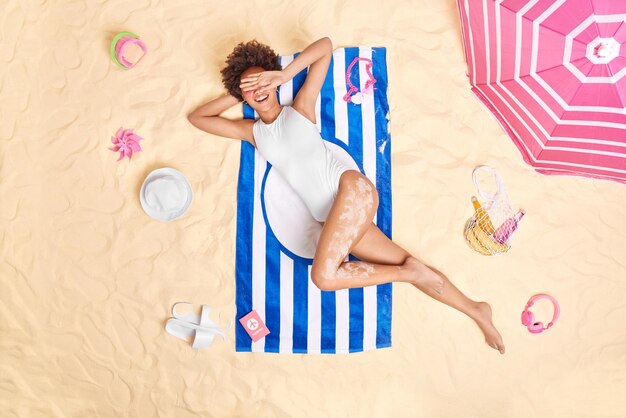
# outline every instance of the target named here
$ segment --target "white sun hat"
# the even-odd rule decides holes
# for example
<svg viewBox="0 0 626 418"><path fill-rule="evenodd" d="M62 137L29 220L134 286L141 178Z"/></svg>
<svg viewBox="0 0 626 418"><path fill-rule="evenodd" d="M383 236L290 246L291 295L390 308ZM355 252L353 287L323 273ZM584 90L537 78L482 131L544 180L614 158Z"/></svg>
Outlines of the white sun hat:
<svg viewBox="0 0 626 418"><path fill-rule="evenodd" d="M154 170L147 176L142 185L140 192L140 198L141 204L145 212L154 219L165 222L173 220L183 215L187 210L191 204L193 197L192 189L187 179L182 173L177 170L167 167Z"/></svg>

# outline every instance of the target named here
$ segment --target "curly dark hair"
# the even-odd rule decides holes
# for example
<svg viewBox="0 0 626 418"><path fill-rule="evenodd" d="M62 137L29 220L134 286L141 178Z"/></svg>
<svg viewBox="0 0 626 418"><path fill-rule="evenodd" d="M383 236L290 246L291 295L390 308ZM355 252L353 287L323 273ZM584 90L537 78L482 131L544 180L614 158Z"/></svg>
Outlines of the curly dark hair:
<svg viewBox="0 0 626 418"><path fill-rule="evenodd" d="M244 43L239 43L229 55L226 60L226 67L221 70L222 78L222 82L230 94L240 100L244 100L239 87L241 74L248 68L255 66L261 67L266 71L277 71L282 69L278 56L269 46L260 43L255 40Z"/></svg>

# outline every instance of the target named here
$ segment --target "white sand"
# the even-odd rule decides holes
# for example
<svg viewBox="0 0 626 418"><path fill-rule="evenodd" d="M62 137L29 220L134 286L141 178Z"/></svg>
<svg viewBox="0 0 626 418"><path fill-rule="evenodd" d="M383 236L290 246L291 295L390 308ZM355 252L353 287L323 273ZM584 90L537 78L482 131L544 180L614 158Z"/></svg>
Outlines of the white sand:
<svg viewBox="0 0 626 418"><path fill-rule="evenodd" d="M2 416L107 417L275 416L434 417L555 417L626 416L626 336L626 185L573 177L544 177L527 166L495 120L470 93L465 71L457 11L454 1L393 1L383 6L375 0L272 1L11 1L0 5L0 408ZM234 343L217 341L209 350L195 351L162 331L172 303L182 300L210 304L226 318L234 314L236 190L240 142L205 135L188 124L185 114L222 91L218 72L226 55L237 42L255 37L284 54L301 50L311 41L328 34L337 46L387 46L390 87L395 240L444 272L472 298L489 301L508 350L504 357L486 346L477 327L468 318L404 285L394 285L394 348L343 356L235 354ZM496 258L481 257L467 247L460 232L471 211L471 168L486 163L500 170L515 205L528 210L510 254ZM141 209L137 193L146 174L163 165L179 169L190 179L195 193L194 203L183 219L166 225L148 218ZM549 291L562 303L562 319L544 335L530 335L518 319L529 295ZM109 40L120 30L131 30L145 40L150 51L134 70L123 71L108 59ZM120 126L137 129L144 152L117 164L109 139ZM544 321L550 311L544 305L534 310Z"/></svg>

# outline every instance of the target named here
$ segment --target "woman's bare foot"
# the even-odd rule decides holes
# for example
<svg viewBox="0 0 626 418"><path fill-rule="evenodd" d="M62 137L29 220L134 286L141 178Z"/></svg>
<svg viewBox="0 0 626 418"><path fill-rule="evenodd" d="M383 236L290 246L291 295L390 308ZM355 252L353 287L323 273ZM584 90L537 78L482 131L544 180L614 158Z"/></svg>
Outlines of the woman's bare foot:
<svg viewBox="0 0 626 418"><path fill-rule="evenodd" d="M443 278L411 255L406 260L403 265L403 268L408 272L411 283L417 286L425 286L430 288L439 294L442 294L444 286L444 282Z"/></svg>
<svg viewBox="0 0 626 418"><path fill-rule="evenodd" d="M486 343L491 347L498 350L502 355L506 351L501 336L492 322L492 311L490 305L485 302L477 302L475 308L471 316L479 326L485 337Z"/></svg>

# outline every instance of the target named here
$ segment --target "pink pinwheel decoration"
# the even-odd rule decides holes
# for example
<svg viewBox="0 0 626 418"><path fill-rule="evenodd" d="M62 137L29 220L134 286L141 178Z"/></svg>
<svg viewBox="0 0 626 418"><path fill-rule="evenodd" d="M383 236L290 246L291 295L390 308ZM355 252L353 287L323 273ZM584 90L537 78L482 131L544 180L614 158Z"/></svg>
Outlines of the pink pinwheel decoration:
<svg viewBox="0 0 626 418"><path fill-rule="evenodd" d="M137 152L142 151L138 141L144 139L133 133L133 129L127 129L119 128L115 136L111 137L111 141L116 146L109 148L109 149L115 152L120 152L120 155L117 161L119 161L128 155L129 160L132 158L133 152Z"/></svg>

